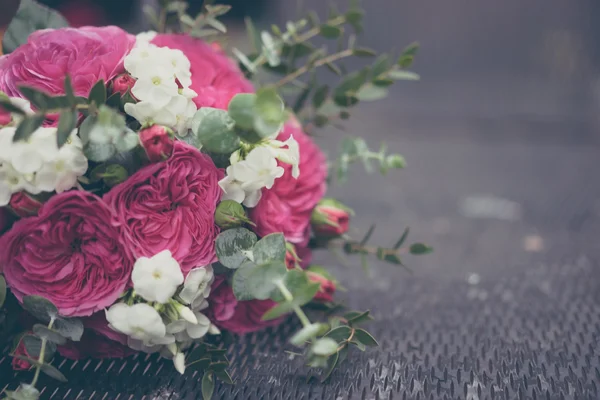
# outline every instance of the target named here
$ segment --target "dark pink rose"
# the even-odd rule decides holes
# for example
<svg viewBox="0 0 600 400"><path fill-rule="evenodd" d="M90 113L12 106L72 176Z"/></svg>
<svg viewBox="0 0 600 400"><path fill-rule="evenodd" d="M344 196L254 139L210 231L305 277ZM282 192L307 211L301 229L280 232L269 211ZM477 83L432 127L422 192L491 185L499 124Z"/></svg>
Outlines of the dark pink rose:
<svg viewBox="0 0 600 400"><path fill-rule="evenodd" d="M270 300L261 301L257 300L247 301L237 301L230 286L227 281L223 276L217 276L212 286L209 302L208 317L212 321L220 328L239 334L254 332L273 326L279 325L282 321L284 317L269 321L263 321L262 316L277 304Z"/></svg>
<svg viewBox="0 0 600 400"><path fill-rule="evenodd" d="M114 330L110 328L108 323L106 319L105 312L101 311L96 313L89 317L83 318L82 317L82 321L86 329L87 330L91 330L98 335L103 336L111 340L119 343L125 345L127 344L127 336Z"/></svg>
<svg viewBox="0 0 600 400"><path fill-rule="evenodd" d="M0 127L7 125L12 122L12 114L8 111L7 111L2 107L0 105Z"/></svg>
<svg viewBox="0 0 600 400"><path fill-rule="evenodd" d="M152 162L157 162L166 160L172 154L174 142L173 139L165 127L158 125L152 125L151 127L143 129L139 133L139 138L148 158Z"/></svg>
<svg viewBox="0 0 600 400"><path fill-rule="evenodd" d="M332 281L321 275L317 273L309 271L307 273L310 280L320 284L320 288L316 295L315 294L314 300L320 302L332 302L336 289L336 284Z"/></svg>
<svg viewBox="0 0 600 400"><path fill-rule="evenodd" d="M135 43L135 37L114 26L100 27L65 28L51 30L39 30L30 35L27 43L21 46L11 53L0 58L0 89L11 97L22 97L18 89L18 85L30 86L54 95L64 93L64 78L69 74L76 96L87 96L93 85L102 78L106 83L124 71L123 60Z"/></svg>
<svg viewBox="0 0 600 400"><path fill-rule="evenodd" d="M210 107L222 109L226 109L230 101L236 94L253 92L253 88L250 82L246 80L242 73L234 62L228 58L224 52L205 42L187 35L161 34L153 39L152 43L158 46L181 50L187 57L191 63L192 83L191 88L199 95L193 100L198 107Z"/></svg>
<svg viewBox="0 0 600 400"><path fill-rule="evenodd" d="M280 164L285 170L284 175L276 181L271 190L263 189L262 199L255 208L251 210L251 219L256 225L255 231L260 236L265 236L272 233L281 232L285 235L286 240L301 247L307 245L310 234L310 218L313 210L325 193L326 187L327 168L325 156L311 138L307 136L296 122L292 121L287 124L277 139L284 141L292 135L298 141L300 153L300 175L297 180L292 177L292 167L287 164Z"/></svg>
<svg viewBox="0 0 600 400"><path fill-rule="evenodd" d="M12 366L13 370L18 371L22 371L30 369L32 365L28 361L22 360L16 357L12 357ZM24 342L21 338L13 354L15 356L19 356L30 357L26 349Z"/></svg>
<svg viewBox="0 0 600 400"><path fill-rule="evenodd" d="M307 268L312 260L312 253L311 249L307 246L296 246L290 243L286 243L287 248L285 262L288 269L293 269L298 265L303 268Z"/></svg>
<svg viewBox="0 0 600 400"><path fill-rule="evenodd" d="M349 228L350 216L352 210L345 206L337 200L328 198L320 201L313 211L311 218L312 229L317 237L326 238L331 238L340 236L347 232Z"/></svg>
<svg viewBox="0 0 600 400"><path fill-rule="evenodd" d="M57 347L58 351L63 357L76 360L87 358L103 359L108 358L121 358L128 357L136 352L125 345L98 334L92 330L86 330L79 342L75 342L69 341L66 345Z"/></svg>
<svg viewBox="0 0 600 400"><path fill-rule="evenodd" d="M13 294L20 300L27 295L40 295L52 301L63 316L88 316L113 304L128 286L133 266L133 259L124 244L120 233L111 223L113 216L110 208L98 197L88 192L78 191L69 191L54 196L42 206L37 216L20 220L0 240L0 267Z"/></svg>
<svg viewBox="0 0 600 400"><path fill-rule="evenodd" d="M41 208L42 204L41 202L35 199L24 192L19 192L12 195L9 204L11 208L19 217L24 218L31 216L37 215L39 209Z"/></svg>
<svg viewBox="0 0 600 400"><path fill-rule="evenodd" d="M137 80L127 73L126 73L115 77L111 84L113 94L114 93L120 93L122 97L133 87Z"/></svg>
<svg viewBox="0 0 600 400"><path fill-rule="evenodd" d="M170 250L173 256L180 264L185 274L195 267L204 266L216 261L214 242L219 232L214 220L214 213L222 194L218 182L224 175L223 171L216 167L210 157L191 146L180 141L175 141L172 155L168 160L144 167L124 182L116 186L105 195L105 199L116 212L114 224L124 231L124 244L133 250L135 257L145 256L151 257L165 250Z"/></svg>

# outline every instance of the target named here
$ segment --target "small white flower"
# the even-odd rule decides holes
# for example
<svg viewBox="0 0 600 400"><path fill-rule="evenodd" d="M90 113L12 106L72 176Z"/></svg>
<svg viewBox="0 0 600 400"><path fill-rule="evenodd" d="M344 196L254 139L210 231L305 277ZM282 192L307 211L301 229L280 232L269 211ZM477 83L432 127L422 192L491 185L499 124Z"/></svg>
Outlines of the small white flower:
<svg viewBox="0 0 600 400"><path fill-rule="evenodd" d="M176 308L179 315L182 318L189 323L193 324L197 324L198 322L196 317L194 313L191 309L180 304L178 304Z"/></svg>
<svg viewBox="0 0 600 400"><path fill-rule="evenodd" d="M142 101L150 101L158 108L162 107L168 103L172 97L179 94L177 85L173 77L172 71L165 67L159 65L150 69L138 78L131 90L132 94L138 99Z"/></svg>
<svg viewBox="0 0 600 400"><path fill-rule="evenodd" d="M199 297L206 298L210 295L211 284L214 278L212 266L208 266L194 269L189 272L185 280L183 288L179 295L185 304L191 304Z"/></svg>
<svg viewBox="0 0 600 400"><path fill-rule="evenodd" d="M130 336L127 340L127 346L136 351L139 351L151 354L159 352L163 349L165 348L165 346L159 345L155 345L149 346L145 345L143 341L135 339L132 339Z"/></svg>
<svg viewBox="0 0 600 400"><path fill-rule="evenodd" d="M149 43L157 36L157 32L155 31L145 31L147 32L142 32L136 35L136 47L138 44L143 45Z"/></svg>
<svg viewBox="0 0 600 400"><path fill-rule="evenodd" d="M166 328L159 313L154 308L149 305L144 303L140 303L130 306L123 303L117 303L106 311L106 317L110 327L114 330L122 333L133 339L140 340L148 344L152 339L159 340L165 337L166 333Z"/></svg>
<svg viewBox="0 0 600 400"><path fill-rule="evenodd" d="M221 333L221 332L218 328L218 327L213 324L211 324L211 326L209 328L208 333L212 335L220 335Z"/></svg>
<svg viewBox="0 0 600 400"><path fill-rule="evenodd" d="M191 305L191 308L194 312L201 311L208 308L209 305L207 300L201 297L197 297Z"/></svg>
<svg viewBox="0 0 600 400"><path fill-rule="evenodd" d="M199 339L203 337L208 333L211 326L211 321L203 314L197 311L194 313L198 323L185 322L185 329L173 334L178 342L185 342L191 340L195 340Z"/></svg>
<svg viewBox="0 0 600 400"><path fill-rule="evenodd" d="M176 122L174 126L173 126L180 136L186 136L190 128L192 120L198 109L194 102L186 97L179 95L171 99L171 100L167 106L175 114Z"/></svg>
<svg viewBox="0 0 600 400"><path fill-rule="evenodd" d="M184 280L180 265L173 257L169 250L165 250L150 258L145 257L141 257L135 262L132 274L132 280L135 291L146 300L152 302L167 303L175 293L178 287Z"/></svg>
<svg viewBox="0 0 600 400"><path fill-rule="evenodd" d="M296 141L291 134L290 137L284 142L273 140L270 141L270 148L275 158L284 163L292 165L292 174L293 178L298 179L300 172L299 168L300 158L299 143ZM285 145L288 149L284 149Z"/></svg>
<svg viewBox="0 0 600 400"><path fill-rule="evenodd" d="M173 361L175 368L179 373L183 375L185 372L185 355L182 353L178 353L173 357Z"/></svg>
<svg viewBox="0 0 600 400"><path fill-rule="evenodd" d="M264 188L271 189L276 181L274 180L284 175L284 169L277 164L277 161L270 150L265 147L262 146L252 149L245 159L231 166L231 170L233 178L241 183L245 192L252 192Z"/></svg>
<svg viewBox="0 0 600 400"><path fill-rule="evenodd" d="M145 70L146 70L153 60L154 51L157 47L145 41L139 41L136 45L124 59L124 67L131 75L137 78Z"/></svg>
<svg viewBox="0 0 600 400"><path fill-rule="evenodd" d="M187 88L183 87L185 88L180 88L178 91L178 93L188 99L193 99L199 95L193 90L189 88Z"/></svg>
<svg viewBox="0 0 600 400"><path fill-rule="evenodd" d="M240 204L245 200L246 194L239 181L236 181L233 177L232 167L230 165L226 171L227 175L218 183L224 193L222 200L231 200L235 201Z"/></svg>

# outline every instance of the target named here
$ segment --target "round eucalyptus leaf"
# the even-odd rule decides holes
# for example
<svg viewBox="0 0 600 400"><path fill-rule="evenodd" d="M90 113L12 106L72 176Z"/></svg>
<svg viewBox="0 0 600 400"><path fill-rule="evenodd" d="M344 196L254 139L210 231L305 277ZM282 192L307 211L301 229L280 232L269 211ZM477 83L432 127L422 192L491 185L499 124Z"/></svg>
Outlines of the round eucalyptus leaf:
<svg viewBox="0 0 600 400"><path fill-rule="evenodd" d="M248 260L247 256L242 252L251 250L258 240L255 234L247 229L243 228L237 228L235 229L230 229L223 232L217 237L215 245L216 253L220 263L224 266L231 269L238 269L242 264Z"/></svg>
<svg viewBox="0 0 600 400"><path fill-rule="evenodd" d="M300 331L293 335L289 342L294 345L300 347L304 345L308 341L315 338L321 330L321 324L317 323L314 323L304 327Z"/></svg>
<svg viewBox="0 0 600 400"><path fill-rule="evenodd" d="M253 129L256 112L255 106L256 106L256 94L238 94L233 98L229 104L228 109L229 116L233 119L238 127L248 130Z"/></svg>
<svg viewBox="0 0 600 400"><path fill-rule="evenodd" d="M59 318L54 321L53 329L57 331L61 335L73 341L79 341L84 333L84 327L82 321L78 319L74 318Z"/></svg>
<svg viewBox="0 0 600 400"><path fill-rule="evenodd" d="M269 299L272 293L276 288L276 282L282 280L286 273L287 268L283 262L275 262L257 266L253 264L242 267L233 276L232 288L237 299L241 301L254 299L263 300Z"/></svg>
<svg viewBox="0 0 600 400"><path fill-rule="evenodd" d="M41 296L31 295L33 296L25 296L22 302L23 308L31 314L40 321L48 323L52 318L56 318L58 315L58 310L53 303Z"/></svg>
<svg viewBox="0 0 600 400"><path fill-rule="evenodd" d="M253 249L254 258L254 262L259 265L275 261L285 261L286 251L286 242L283 233L274 233L264 237L256 243Z"/></svg>
<svg viewBox="0 0 600 400"><path fill-rule="evenodd" d="M194 136L197 140L196 146L201 147L210 152L221 154L230 154L239 148L240 144L240 140L234 130L235 124L234 120L228 115L227 111L208 107L204 107L197 111L192 120L192 131Z"/></svg>
<svg viewBox="0 0 600 400"><path fill-rule="evenodd" d="M337 352L338 347L338 343L334 340L330 338L326 337L327 338L322 338L317 340L312 347L312 352L319 356L329 356Z"/></svg>
<svg viewBox="0 0 600 400"><path fill-rule="evenodd" d="M67 343L67 339L58 332L43 325L39 324L35 324L33 327L33 333L39 338L44 338L49 341L58 345L63 345Z"/></svg>

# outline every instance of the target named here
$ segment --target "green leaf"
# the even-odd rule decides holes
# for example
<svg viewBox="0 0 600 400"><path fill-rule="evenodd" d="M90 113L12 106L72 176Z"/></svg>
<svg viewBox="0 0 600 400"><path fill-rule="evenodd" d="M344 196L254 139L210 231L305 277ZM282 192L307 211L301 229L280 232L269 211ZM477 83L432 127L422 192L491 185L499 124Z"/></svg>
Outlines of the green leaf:
<svg viewBox="0 0 600 400"><path fill-rule="evenodd" d="M325 24L320 27L320 35L325 38L330 39L336 39L342 35L343 33L343 29L337 26L326 24Z"/></svg>
<svg viewBox="0 0 600 400"><path fill-rule="evenodd" d="M276 319L293 311L294 305L292 302L284 302L272 308L265 313L262 317L262 321L268 321Z"/></svg>
<svg viewBox="0 0 600 400"><path fill-rule="evenodd" d="M20 86L19 89L25 98L30 101L33 106L39 110L43 110L51 108L61 108L70 107L69 102L66 96L58 96L54 97L49 95L42 91L31 87L25 86Z"/></svg>
<svg viewBox="0 0 600 400"><path fill-rule="evenodd" d="M372 68L372 76L376 78L385 73L390 69L391 65L390 59L389 55L385 54L384 54L377 58L377 60L373 63Z"/></svg>
<svg viewBox="0 0 600 400"><path fill-rule="evenodd" d="M325 64L325 65L331 72L339 76L343 76L343 72L340 67L339 67L335 64L333 62L329 62Z"/></svg>
<svg viewBox="0 0 600 400"><path fill-rule="evenodd" d="M278 94L275 88L271 87L259 89L256 95L256 101L255 108L257 115L254 121L254 129L261 137L266 138L276 133L280 130L281 126L286 120L285 105L282 99Z"/></svg>
<svg viewBox="0 0 600 400"><path fill-rule="evenodd" d="M258 240L255 234L247 229L243 228L236 228L227 230L218 235L215 245L216 249L216 253L220 263L224 266L231 269L237 269L241 267L244 262L248 259L244 252L251 250Z"/></svg>
<svg viewBox="0 0 600 400"><path fill-rule="evenodd" d="M386 75L390 78L394 79L395 80L411 80L415 81L420 79L420 76L414 72L401 70L390 70Z"/></svg>
<svg viewBox="0 0 600 400"><path fill-rule="evenodd" d="M256 110L256 94L244 94L237 94L230 102L228 108L229 115L235 122L237 126L243 129L253 129Z"/></svg>
<svg viewBox="0 0 600 400"><path fill-rule="evenodd" d="M360 47L362 48L357 48L353 49L353 55L357 57L373 57L377 55L377 53L375 50L368 48L364 48Z"/></svg>
<svg viewBox="0 0 600 400"><path fill-rule="evenodd" d="M89 104L94 103L99 106L100 105L105 104L107 99L107 95L106 88L104 80L100 79L102 80L97 81L89 92L88 98Z"/></svg>
<svg viewBox="0 0 600 400"><path fill-rule="evenodd" d="M26 296L23 298L22 305L24 309L37 319L43 322L47 323L58 316L58 309L48 300L40 296L33 295L31 296Z"/></svg>
<svg viewBox="0 0 600 400"><path fill-rule="evenodd" d="M315 51L315 47L309 43L301 42L303 43L285 44L282 49L282 57L289 57L295 59L305 57L311 54Z"/></svg>
<svg viewBox="0 0 600 400"><path fill-rule="evenodd" d="M116 153L116 149L113 143L99 143L89 142L84 148L84 153L87 158L92 161L97 162L102 162L106 161L112 157Z"/></svg>
<svg viewBox="0 0 600 400"><path fill-rule="evenodd" d="M260 300L266 300L270 298L272 293L276 288L276 282L284 279L287 269L284 262L273 262L262 265L246 265L236 271L233 277L232 288L236 297L239 301L259 299Z"/></svg>
<svg viewBox="0 0 600 400"><path fill-rule="evenodd" d="M354 337L358 340L363 344L367 346L375 347L379 346L378 342L376 340L371 334L366 331L362 329L357 329L356 328Z"/></svg>
<svg viewBox="0 0 600 400"><path fill-rule="evenodd" d="M404 49L397 63L401 68L408 68L412 64L417 53L418 53L419 45L418 43L412 43Z"/></svg>
<svg viewBox="0 0 600 400"><path fill-rule="evenodd" d="M394 264L398 265L402 265L402 263L401 259L397 253L393 250L384 248L378 248L376 254L376 256L379 260L388 262Z"/></svg>
<svg viewBox="0 0 600 400"><path fill-rule="evenodd" d="M4 277L5 276L0 275L0 308L2 308L6 299L7 293L7 288L6 281Z"/></svg>
<svg viewBox="0 0 600 400"><path fill-rule="evenodd" d="M229 373L225 370L220 370L222 371L215 371L215 375L218 379L224 383L229 385L233 385L234 383L233 379L232 378Z"/></svg>
<svg viewBox="0 0 600 400"><path fill-rule="evenodd" d="M339 352L337 352L327 360L327 367L325 370L321 379L321 382L324 383L330 376L335 369L338 364L339 358Z"/></svg>
<svg viewBox="0 0 600 400"><path fill-rule="evenodd" d="M10 99L6 96L0 96L0 109L3 109L8 112L20 115L24 115L25 113L22 108L19 107L13 104Z"/></svg>
<svg viewBox="0 0 600 400"><path fill-rule="evenodd" d="M95 116L91 115L87 117L86 117L79 127L78 134L84 146L89 142L89 138L91 130L92 130L97 122L97 118Z"/></svg>
<svg viewBox="0 0 600 400"><path fill-rule="evenodd" d="M409 228L406 228L403 234L399 240L396 243L393 248L397 250L398 249L403 245L407 238L409 234L410 230Z"/></svg>
<svg viewBox="0 0 600 400"><path fill-rule="evenodd" d="M364 16L364 12L361 10L354 9L349 11L346 14L346 18L349 24L351 24L357 33L358 33L362 32L362 24Z"/></svg>
<svg viewBox="0 0 600 400"><path fill-rule="evenodd" d="M313 323L304 327L298 332L292 336L289 342L296 346L301 347L307 342L315 338L321 330L321 324L317 323Z"/></svg>
<svg viewBox="0 0 600 400"><path fill-rule="evenodd" d="M410 246L410 253L414 255L421 255L428 254L433 252L433 248L422 243L417 243Z"/></svg>
<svg viewBox="0 0 600 400"><path fill-rule="evenodd" d="M215 382L212 371L206 371L203 376L201 386L202 396L204 400L210 400L212 397L214 392L215 386Z"/></svg>
<svg viewBox="0 0 600 400"><path fill-rule="evenodd" d="M281 61L278 52L278 47L276 42L272 35L268 31L261 32L262 47L262 51L263 55L267 58L268 64L273 67L279 65Z"/></svg>
<svg viewBox="0 0 600 400"><path fill-rule="evenodd" d="M192 121L192 131L197 140L196 146L205 148L207 151L219 154L231 154L240 147L240 140L234 130L235 124L234 120L228 115L227 111L208 107L202 107L195 114Z"/></svg>
<svg viewBox="0 0 600 400"><path fill-rule="evenodd" d="M41 351L42 340L36 336L30 335L25 335L22 339L23 343L25 346L28 355L32 358L39 359ZM51 342L46 342L46 345L44 353L44 360L47 361L51 360L53 356L56 351L56 345Z"/></svg>
<svg viewBox="0 0 600 400"><path fill-rule="evenodd" d="M53 329L49 329L46 325L36 324L33 327L33 332L36 336L40 338L44 338L49 341L58 345L62 345L66 344L67 340L60 333Z"/></svg>
<svg viewBox="0 0 600 400"><path fill-rule="evenodd" d="M338 343L348 340L352 332L350 327L346 326L341 326L339 327L334 329L327 333L325 336L334 340Z"/></svg>
<svg viewBox="0 0 600 400"><path fill-rule="evenodd" d="M347 313L344 317L347 321L348 325L355 326L367 321L373 320L373 319L370 315L370 311L366 311L364 312L355 312Z"/></svg>
<svg viewBox="0 0 600 400"><path fill-rule="evenodd" d="M3 53L7 54L13 51L18 47L26 43L30 34L38 30L45 29L54 29L69 26L65 18L55 11L32 0L22 0L16 14L8 26L2 40Z"/></svg>
<svg viewBox="0 0 600 400"><path fill-rule="evenodd" d="M60 117L59 122L57 128L57 146L60 148L67 142L71 134L76 127L76 125L78 118L78 112L73 110L65 110L60 113Z"/></svg>
<svg viewBox="0 0 600 400"><path fill-rule="evenodd" d="M358 341L351 341L350 343L356 346L359 350L364 352L366 349L366 345Z"/></svg>
<svg viewBox="0 0 600 400"><path fill-rule="evenodd" d="M376 227L376 226L374 223L369 229L364 238L361 240L360 245L363 246L367 244L373 233Z"/></svg>
<svg viewBox="0 0 600 400"><path fill-rule="evenodd" d="M49 364L43 364L41 367L41 371L48 376L54 379L64 383L67 382L67 378L57 369L51 365Z"/></svg>
<svg viewBox="0 0 600 400"><path fill-rule="evenodd" d="M274 233L264 237L255 244L252 250L254 257L254 262L259 265L277 261L284 262L286 254L286 242L283 233Z"/></svg>
<svg viewBox="0 0 600 400"><path fill-rule="evenodd" d="M258 33L252 20L250 17L246 17L245 20L246 28L248 37L252 43L253 49L256 52L260 52L262 48L262 42L261 42L259 33Z"/></svg>
<svg viewBox="0 0 600 400"><path fill-rule="evenodd" d="M65 78L64 82L64 86L65 94L69 103L69 105L74 106L78 103L77 102L72 84L71 78L68 74Z"/></svg>
<svg viewBox="0 0 600 400"><path fill-rule="evenodd" d="M84 327L82 321L78 319L74 318L65 318L59 317L54 321L53 328L55 330L63 336L73 341L80 341L81 338L84 332Z"/></svg>
<svg viewBox="0 0 600 400"><path fill-rule="evenodd" d="M315 92L312 99L312 104L314 108L318 110L323 104L326 100L329 94L330 89L328 85L324 85L320 87L315 91Z"/></svg>
<svg viewBox="0 0 600 400"><path fill-rule="evenodd" d="M358 92L356 97L361 101L375 101L383 99L387 97L389 93L387 89L369 84L367 84L361 88Z"/></svg>
<svg viewBox="0 0 600 400"><path fill-rule="evenodd" d="M17 128L14 136L12 141L20 141L29 139L34 132L44 123L45 117L43 114L36 114L24 117L22 121Z"/></svg>
<svg viewBox="0 0 600 400"><path fill-rule="evenodd" d="M319 356L330 356L337 352L338 347L338 343L334 340L328 337L327 337L316 340L311 349L313 353Z"/></svg>
<svg viewBox="0 0 600 400"><path fill-rule="evenodd" d="M314 298L320 287L320 283L313 283L308 277L307 272L295 269L293 270L289 270L286 274L283 282L286 287L292 294L293 298L292 305L302 306L310 302ZM278 302L282 302L286 300L278 290L273 293L272 300Z"/></svg>

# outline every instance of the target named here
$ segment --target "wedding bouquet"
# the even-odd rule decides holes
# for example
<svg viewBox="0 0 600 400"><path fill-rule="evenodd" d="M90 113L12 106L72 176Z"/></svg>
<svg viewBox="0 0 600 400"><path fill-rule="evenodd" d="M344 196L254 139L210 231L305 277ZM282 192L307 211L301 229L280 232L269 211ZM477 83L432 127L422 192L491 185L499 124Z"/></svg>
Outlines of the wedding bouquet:
<svg viewBox="0 0 600 400"><path fill-rule="evenodd" d="M347 120L356 103L383 98L394 81L418 77L407 70L416 52L416 45L409 46L396 60L385 54L356 72L347 73L341 62L347 57L375 57L375 51L357 46L354 32L361 32L364 11L354 3L343 14L334 10L323 23L313 15L261 33L248 20L248 38L255 46L251 55L232 48L232 59L218 39L227 29L219 19L230 7L207 4L200 16L188 16L185 2L163 0L161 10L146 9L157 30L134 36L114 26L69 28L62 16L30 0L24 0L5 34L0 68L0 327L4 339L14 334L13 368L34 370L33 381L5 394L10 399L38 399L36 384L41 372L62 381L67 378L50 363L55 352L67 358L125 357L136 352L157 353L173 362L176 371L202 374L203 397L211 398L216 379L232 384L225 352L210 338L226 331L241 334L280 324L287 315L296 314L303 327L289 339L307 358L309 367L323 368L325 380L350 349L378 345L375 338L359 326L370 319L369 312L342 311L332 298L338 283L324 267L310 266L312 250L332 248L402 266L401 253L423 254L432 250L424 244L404 245L408 231L390 248L367 245L372 228L361 241L351 238L348 227L352 211L339 201L324 197L328 182L344 182L350 163L378 161L381 172L404 167L402 156L370 150L361 138L344 139L338 159L329 162L310 134L317 128ZM337 86L319 83L316 69L326 67L339 77ZM327 312L325 322L312 322L303 309L316 305ZM337 52L313 45L313 39L338 40Z"/></svg>

